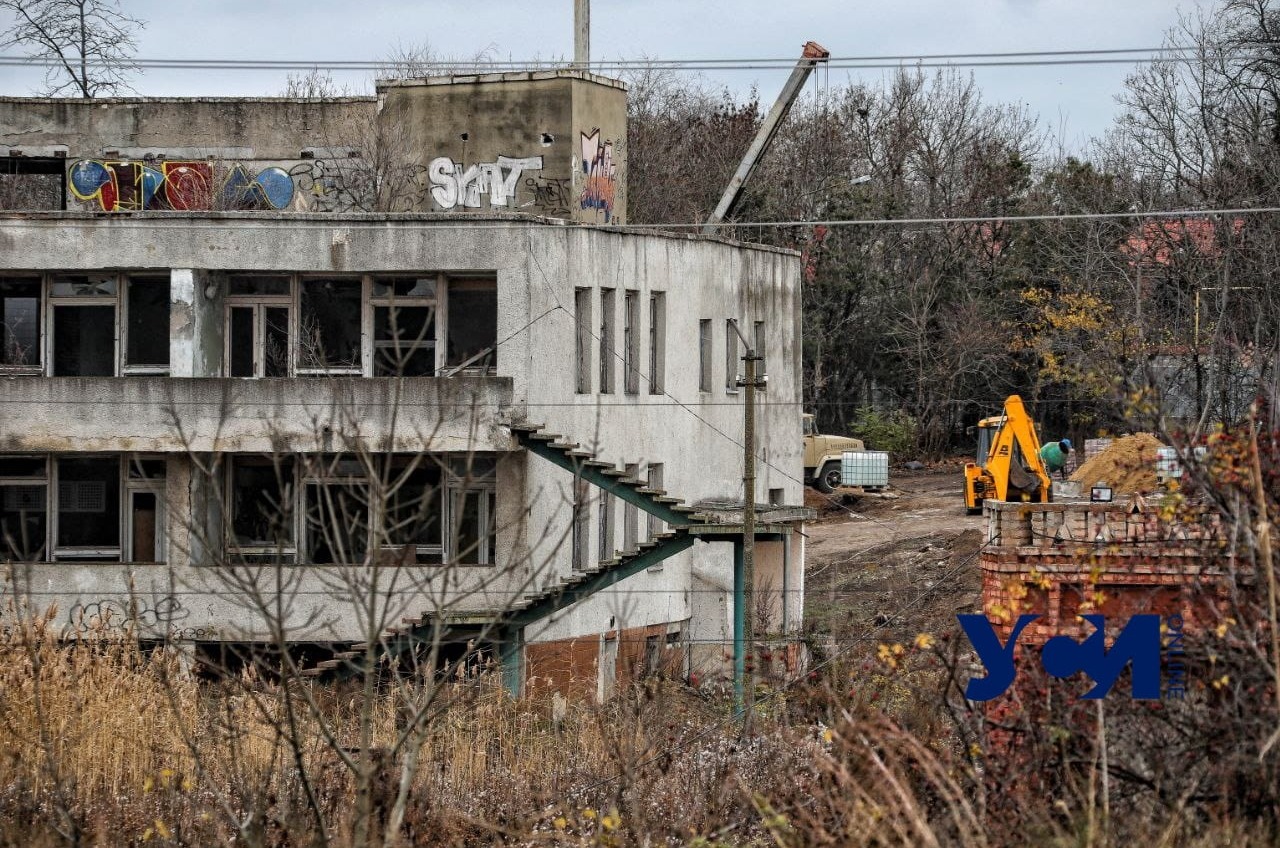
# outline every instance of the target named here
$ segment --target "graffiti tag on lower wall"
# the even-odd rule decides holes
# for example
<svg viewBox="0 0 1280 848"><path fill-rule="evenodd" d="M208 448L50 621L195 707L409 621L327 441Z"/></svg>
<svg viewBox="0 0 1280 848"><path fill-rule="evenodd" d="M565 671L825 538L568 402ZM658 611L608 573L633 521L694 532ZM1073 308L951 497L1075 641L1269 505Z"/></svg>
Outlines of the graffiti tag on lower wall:
<svg viewBox="0 0 1280 848"><path fill-rule="evenodd" d="M589 133L581 132L581 165L585 178L584 185L579 199L581 210L594 210L603 217L604 223L611 223L614 211L617 168L614 158L613 142L602 138L599 128L595 128Z"/></svg>
<svg viewBox="0 0 1280 848"><path fill-rule="evenodd" d="M192 614L173 594L150 599L140 597L129 599L106 598L86 603L76 603L68 613L67 630L78 635L113 633L128 633L140 636L166 635L171 638L188 639L212 638L213 632L198 628L182 628L177 625Z"/></svg>
<svg viewBox="0 0 1280 848"><path fill-rule="evenodd" d="M69 194L85 208L105 212L160 211L264 211L287 210L307 212L382 211L425 211L433 207L444 210L482 208L486 196L490 208L509 208L517 201L526 173L543 169L543 156L519 157L498 156L495 161L465 165L440 156L426 166L407 164L376 170L357 157L347 161L305 160L293 163L269 164L235 162L84 159L71 164L67 182ZM568 214L568 203L556 205L564 210L547 214Z"/></svg>

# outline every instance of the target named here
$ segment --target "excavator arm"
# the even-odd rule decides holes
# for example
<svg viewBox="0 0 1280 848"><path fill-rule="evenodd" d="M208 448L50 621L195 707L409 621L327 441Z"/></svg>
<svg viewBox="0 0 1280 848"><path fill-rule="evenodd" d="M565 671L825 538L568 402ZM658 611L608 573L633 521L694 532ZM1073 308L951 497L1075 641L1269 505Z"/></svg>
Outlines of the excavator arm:
<svg viewBox="0 0 1280 848"><path fill-rule="evenodd" d="M1011 500L1047 502L1051 501L1051 481L1040 457L1040 445L1034 425L1019 396L1011 394L1005 402L1002 422L992 442L984 464L968 463L965 469L965 492L966 506L971 513L981 512L984 499L1003 501Z"/></svg>

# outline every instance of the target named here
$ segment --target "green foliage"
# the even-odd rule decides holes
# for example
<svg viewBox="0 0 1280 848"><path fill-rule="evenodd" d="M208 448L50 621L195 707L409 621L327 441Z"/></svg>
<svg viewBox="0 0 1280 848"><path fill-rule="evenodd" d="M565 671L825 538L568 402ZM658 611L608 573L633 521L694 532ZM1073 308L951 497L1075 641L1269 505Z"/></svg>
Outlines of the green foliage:
<svg viewBox="0 0 1280 848"><path fill-rule="evenodd" d="M853 434L864 441L868 450L880 450L887 451L892 461L902 461L917 450L918 442L918 424L915 418L903 410L895 410L888 412L882 412L872 407L862 407L857 410L855 419L850 426Z"/></svg>

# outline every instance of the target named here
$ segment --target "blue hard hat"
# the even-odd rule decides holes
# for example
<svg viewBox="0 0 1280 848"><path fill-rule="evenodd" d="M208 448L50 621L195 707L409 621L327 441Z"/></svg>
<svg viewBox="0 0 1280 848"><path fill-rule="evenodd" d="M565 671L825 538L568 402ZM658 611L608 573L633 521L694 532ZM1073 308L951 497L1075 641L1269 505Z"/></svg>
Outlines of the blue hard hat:
<svg viewBox="0 0 1280 848"><path fill-rule="evenodd" d="M1060 444L1068 450L1072 449L1072 445L1070 439L1065 438L1060 440Z"/></svg>

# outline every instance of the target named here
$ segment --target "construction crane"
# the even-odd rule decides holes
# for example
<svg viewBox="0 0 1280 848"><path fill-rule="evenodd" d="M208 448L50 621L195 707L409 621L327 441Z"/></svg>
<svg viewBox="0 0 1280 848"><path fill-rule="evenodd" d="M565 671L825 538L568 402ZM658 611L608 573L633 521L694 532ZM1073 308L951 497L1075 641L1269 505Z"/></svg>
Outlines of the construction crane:
<svg viewBox="0 0 1280 848"><path fill-rule="evenodd" d="M743 188L771 143L779 127L814 69L819 63L826 62L830 54L824 47L810 40L804 46L801 59L795 67L743 158L714 211L703 226L703 234L712 234L736 206L741 196Z"/></svg>
<svg viewBox="0 0 1280 848"><path fill-rule="evenodd" d="M971 514L981 513L984 500L1037 502L1048 503L1052 499L1051 481L1040 456L1040 445L1033 422L1018 395L1011 395L1006 399L1002 415L986 418L978 423L978 446L976 462L966 463L964 493L967 511Z"/></svg>

